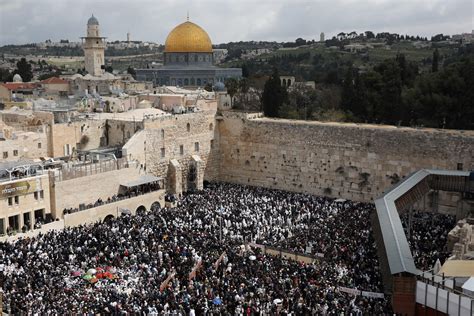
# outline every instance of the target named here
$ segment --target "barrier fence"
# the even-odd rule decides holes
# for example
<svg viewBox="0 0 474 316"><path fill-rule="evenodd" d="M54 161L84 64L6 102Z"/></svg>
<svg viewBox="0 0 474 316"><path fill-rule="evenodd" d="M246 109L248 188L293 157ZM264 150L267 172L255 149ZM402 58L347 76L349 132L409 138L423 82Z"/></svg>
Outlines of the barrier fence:
<svg viewBox="0 0 474 316"><path fill-rule="evenodd" d="M344 287L338 287L339 291L342 292L357 296L362 296L372 298L379 298L383 299L385 297L383 293L374 292L364 291L361 290Z"/></svg>
<svg viewBox="0 0 474 316"><path fill-rule="evenodd" d="M77 178L87 176L98 174L105 172L123 169L132 167L137 166L135 162L130 162L125 158L120 158L115 160L111 159L111 160L100 161L95 163L89 163L81 165L77 165L65 166L55 175L55 182L63 181Z"/></svg>
<svg viewBox="0 0 474 316"><path fill-rule="evenodd" d="M416 302L423 307L427 307L450 315L474 315L474 297L468 295L464 293L438 282L435 282L433 278L427 278L423 276L417 276L416 293Z"/></svg>
<svg viewBox="0 0 474 316"><path fill-rule="evenodd" d="M286 249L258 244L249 242L247 245L253 248L259 248L265 254L275 256L279 256L279 257L301 262L310 263L314 262L316 260L325 260L324 254L320 253L316 253L312 255L305 254L291 251Z"/></svg>

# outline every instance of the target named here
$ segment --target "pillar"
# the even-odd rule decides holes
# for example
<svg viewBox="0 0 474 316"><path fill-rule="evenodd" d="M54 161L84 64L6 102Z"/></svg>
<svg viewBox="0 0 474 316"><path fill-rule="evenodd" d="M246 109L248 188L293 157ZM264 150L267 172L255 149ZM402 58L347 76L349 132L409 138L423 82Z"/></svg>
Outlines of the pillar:
<svg viewBox="0 0 474 316"><path fill-rule="evenodd" d="M168 186L170 193L177 195L180 195L182 192L182 172L180 163L175 159L171 159L173 160L170 160L168 176Z"/></svg>
<svg viewBox="0 0 474 316"><path fill-rule="evenodd" d="M196 169L196 189L198 190L202 190L203 188L204 175L203 168L203 162L200 157L196 155L192 155L191 163L192 163L195 165Z"/></svg>

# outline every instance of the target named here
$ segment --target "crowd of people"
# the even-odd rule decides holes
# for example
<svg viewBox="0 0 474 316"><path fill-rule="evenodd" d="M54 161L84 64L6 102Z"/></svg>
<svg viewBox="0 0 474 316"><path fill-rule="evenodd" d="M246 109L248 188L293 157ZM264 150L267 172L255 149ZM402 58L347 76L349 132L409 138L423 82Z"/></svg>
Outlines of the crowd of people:
<svg viewBox="0 0 474 316"><path fill-rule="evenodd" d="M414 260L417 268L425 271L433 269L436 262L439 259L442 265L451 254L447 249L447 239L449 231L455 227L456 223L456 217L452 215L436 213L415 211L412 213L411 230L408 230L409 224L409 213L404 213L401 218Z"/></svg>
<svg viewBox="0 0 474 316"><path fill-rule="evenodd" d="M211 182L203 191L185 194L173 208L157 209L121 217L102 223L65 229L10 243L0 243L0 277L5 305L12 314L20 314L33 311L39 314L144 314L157 315L165 314L188 315L218 314L231 315L272 314L375 315L391 313L390 298L386 296L382 298L355 296L342 291L340 287L372 292L383 292L375 245L368 219L374 205L349 201L339 202L326 198L254 187ZM245 245L248 241L309 253L321 253L325 257L306 264L263 253ZM190 271L197 271L191 278Z"/></svg>

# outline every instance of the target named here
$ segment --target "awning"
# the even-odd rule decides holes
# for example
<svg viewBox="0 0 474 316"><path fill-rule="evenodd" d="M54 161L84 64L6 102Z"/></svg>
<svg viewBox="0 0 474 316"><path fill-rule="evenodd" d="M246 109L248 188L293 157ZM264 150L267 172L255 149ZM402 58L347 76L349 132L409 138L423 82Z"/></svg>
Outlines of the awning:
<svg viewBox="0 0 474 316"><path fill-rule="evenodd" d="M163 178L150 175L145 175L133 181L125 183L120 184L120 185L128 188L135 187L146 184L151 183L157 182L162 180Z"/></svg>
<svg viewBox="0 0 474 316"><path fill-rule="evenodd" d="M470 292L474 292L474 277L471 277L463 284L462 289L470 291Z"/></svg>
<svg viewBox="0 0 474 316"><path fill-rule="evenodd" d="M448 277L469 277L474 276L474 260L447 260L443 265L440 270L438 276L443 274Z"/></svg>

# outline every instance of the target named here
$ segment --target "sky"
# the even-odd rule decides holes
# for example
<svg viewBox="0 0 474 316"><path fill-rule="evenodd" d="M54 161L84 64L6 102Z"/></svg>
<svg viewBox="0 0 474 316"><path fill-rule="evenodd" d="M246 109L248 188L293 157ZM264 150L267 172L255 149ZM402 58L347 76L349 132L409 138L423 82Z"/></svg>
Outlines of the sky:
<svg viewBox="0 0 474 316"><path fill-rule="evenodd" d="M93 13L99 20L102 36L106 36L109 40L125 40L128 31L132 40L150 41L164 43L167 35L175 26L185 21L189 11L190 20L205 28L214 44L224 43L232 41L262 40L269 41L293 41L299 37L318 40L321 31L329 38L338 33L355 31L359 33L364 31L385 32L425 36L429 37L441 33L449 35L470 32L474 29L474 0L223 0L0 0L0 45L42 42L48 39L55 41L62 39L77 41L85 34L87 20Z"/></svg>

